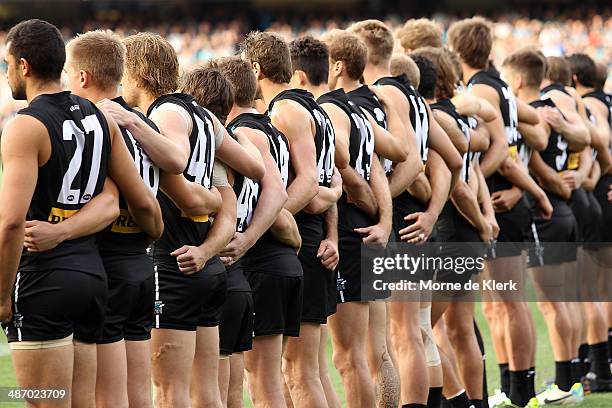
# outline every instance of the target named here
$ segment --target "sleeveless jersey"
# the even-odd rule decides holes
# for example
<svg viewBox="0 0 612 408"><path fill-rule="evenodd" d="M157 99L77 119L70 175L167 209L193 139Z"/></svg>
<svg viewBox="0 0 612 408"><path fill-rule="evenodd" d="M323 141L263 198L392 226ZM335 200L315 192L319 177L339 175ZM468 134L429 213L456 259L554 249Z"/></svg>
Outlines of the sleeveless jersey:
<svg viewBox="0 0 612 408"><path fill-rule="evenodd" d="M111 148L110 132L106 119L93 103L68 92L38 95L29 105L17 114L32 116L41 122L47 130L51 146L51 154L49 160L39 169L37 182L27 214L26 219L58 223L74 215L95 196L101 192L108 172L108 164ZM52 250L39 253L31 253L24 249L20 262L19 271L24 272L41 270L56 267L100 275L104 272L90 259L92 252L98 254L94 236L88 236L61 243Z"/></svg>
<svg viewBox="0 0 612 408"><path fill-rule="evenodd" d="M190 155L188 163L182 175L189 181L198 183L206 188L211 188L213 166L215 153L215 139L213 122L208 112L203 108L190 95L179 93L160 96L148 109L147 116L149 117L163 104L167 103L177 105L188 113L192 122L192 130L189 138L190 146ZM159 192L158 199L162 212L165 228L162 236L154 245L153 256L155 264L168 264L176 265L176 259L169 254L184 245L200 246L206 237L210 226L208 216L203 216L188 218L163 192Z"/></svg>
<svg viewBox="0 0 612 408"><path fill-rule="evenodd" d="M309 112L313 119L315 124L315 135L314 139L316 150L316 164L318 172L318 186L330 187L334 169L335 137L331 121L326 113L315 101L312 94L304 90L296 89L289 89L278 94L269 104L269 112L272 111L275 103L282 100L291 100L298 103ZM301 210L295 217L302 239L303 245L308 246L318 246L320 242L324 237L324 214L309 214Z"/></svg>
<svg viewBox="0 0 612 408"><path fill-rule="evenodd" d="M470 176L470 170L469 172L471 157L471 153L469 149L469 145L471 136L471 129L470 122L467 117L460 115L457 111L455 106L450 99L442 99L431 105L430 106L432 110L439 110L446 113L454 119L458 127L462 132L466 138L468 143L468 148L467 152L463 154L462 160L463 162L460 176L465 182L469 182Z"/></svg>
<svg viewBox="0 0 612 408"><path fill-rule="evenodd" d="M492 87L498 94L500 102L500 108L504 124L507 141L509 148L509 155L516 161L520 160L519 153L519 142L522 138L518 130L518 117L515 97L506 83L496 74L489 71L480 71L473 76L468 82L468 88L478 84L483 84ZM513 186L507 179L497 172L496 172L487 179L491 193L492 192L509 189Z"/></svg>
<svg viewBox="0 0 612 408"><path fill-rule="evenodd" d="M569 160L569 155L568 144L566 140L562 135L551 128L547 146L540 154L544 162L550 167L559 172L566 170L568 170ZM547 98L547 99L533 101L529 104L535 108L545 106L549 106L555 108L557 107L552 100Z"/></svg>
<svg viewBox="0 0 612 408"><path fill-rule="evenodd" d="M611 128L612 126L612 96L605 93L601 90L596 91L592 91L587 93L582 96L583 98L587 97L591 97L597 99L601 102L608 107L607 116L608 123Z"/></svg>
<svg viewBox="0 0 612 408"><path fill-rule="evenodd" d="M426 101L411 84L407 76L403 73L402 75L393 77L385 77L376 81L374 85L390 85L399 89L405 96L411 105L410 114L410 123L412 124L416 138L416 144L423 162L425 164L427 160L428 152L429 126L429 122L428 113L426 107Z"/></svg>
<svg viewBox="0 0 612 408"><path fill-rule="evenodd" d="M320 104L331 103L340 108L347 116L350 120L349 151L349 165L357 171L366 181L370 181L370 173L374 148L374 139L373 130L367 118L363 113L353 102L349 101L348 97L342 88L329 92L319 97L317 101Z"/></svg>
<svg viewBox="0 0 612 408"><path fill-rule="evenodd" d="M135 222L129 212L127 203L121 194L119 200L120 214L113 224L102 233L98 242L101 251L106 252L119 252L123 254L144 253L148 245L148 237ZM143 180L146 186L156 195L159 187L160 172L158 167L154 164L138 143L127 129L120 127L121 132L126 145ZM131 108L122 97L118 97L112 100L117 103L127 110L136 114L155 131L159 132L157 126L142 113Z"/></svg>

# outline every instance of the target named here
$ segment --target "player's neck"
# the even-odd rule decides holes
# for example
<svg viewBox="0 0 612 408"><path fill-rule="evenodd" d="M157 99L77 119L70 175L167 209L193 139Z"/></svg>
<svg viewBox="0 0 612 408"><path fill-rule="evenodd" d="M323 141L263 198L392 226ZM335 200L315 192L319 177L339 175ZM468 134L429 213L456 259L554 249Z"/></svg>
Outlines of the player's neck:
<svg viewBox="0 0 612 408"><path fill-rule="evenodd" d="M375 65L368 63L365 68L363 73L363 77L366 84L370 85L377 81L377 80L381 78L390 76L389 62L385 63L387 64Z"/></svg>
<svg viewBox="0 0 612 408"><path fill-rule="evenodd" d="M227 117L226 123L229 123L237 117L242 114L247 113L257 113L259 112L255 109L251 107L242 107L235 105L233 105L231 110Z"/></svg>
<svg viewBox="0 0 612 408"><path fill-rule="evenodd" d="M343 88L346 93L347 93L352 91L358 88L362 85L358 80L351 79L347 77L343 76L342 76L338 78L335 89Z"/></svg>
<svg viewBox="0 0 612 408"><path fill-rule="evenodd" d="M540 92L538 88L520 88L516 94L516 97L520 100L527 103L540 99Z"/></svg>
<svg viewBox="0 0 612 408"><path fill-rule="evenodd" d="M93 103L97 103L105 99L111 100L121 95L120 94L117 88L109 90L104 90L92 87L91 87L82 95L87 99L93 102Z"/></svg>
<svg viewBox="0 0 612 408"><path fill-rule="evenodd" d="M591 87L586 87L578 83L576 83L575 86L575 88L577 92L579 95L583 95L590 92L594 91L595 89Z"/></svg>
<svg viewBox="0 0 612 408"><path fill-rule="evenodd" d="M60 92L64 90L61 84L60 80L56 81L36 82L30 82L26 83L26 98L28 103L29 103L38 96L44 94L52 94Z"/></svg>
<svg viewBox="0 0 612 408"><path fill-rule="evenodd" d="M330 91L330 87L325 83L318 86L311 85L305 86L306 90L313 94L315 100L319 98L322 95Z"/></svg>
<svg viewBox="0 0 612 408"><path fill-rule="evenodd" d="M290 89L289 84L285 83L276 83L267 79L262 79L259 83L264 102L269 105L272 100L279 94L284 91Z"/></svg>
<svg viewBox="0 0 612 408"><path fill-rule="evenodd" d="M144 93L139 96L136 104L135 105L143 112L148 112L148 110L151 105L157 98L147 93Z"/></svg>
<svg viewBox="0 0 612 408"><path fill-rule="evenodd" d="M483 70L481 69L477 69L469 66L461 62L463 74L463 82L467 84L470 79L477 73Z"/></svg>

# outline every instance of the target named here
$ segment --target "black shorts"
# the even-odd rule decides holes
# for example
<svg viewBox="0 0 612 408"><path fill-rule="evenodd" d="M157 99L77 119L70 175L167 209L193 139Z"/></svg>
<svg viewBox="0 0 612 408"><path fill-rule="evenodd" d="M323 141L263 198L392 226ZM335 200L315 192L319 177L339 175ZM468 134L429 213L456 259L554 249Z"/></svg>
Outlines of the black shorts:
<svg viewBox="0 0 612 408"><path fill-rule="evenodd" d="M601 240L601 229L603 216L601 207L593 192L587 192L587 198L589 202L589 221L585 229L584 246L587 249L595 249L599 247L599 243Z"/></svg>
<svg viewBox="0 0 612 408"><path fill-rule="evenodd" d="M575 261L577 254L577 241L578 229L574 215L568 205L563 201L551 198L551 202L553 205L553 214L550 220L544 220L538 217L534 218L532 230L534 243L529 250L529 266L531 267L556 264ZM547 246L546 243L555 243Z"/></svg>
<svg viewBox="0 0 612 408"><path fill-rule="evenodd" d="M601 243L612 243L612 228L608 227L612 224L612 203L610 203L607 197L609 187L612 183L612 175L604 175L599 181L594 192L595 197L599 203L602 213L602 218L600 224L599 238Z"/></svg>
<svg viewBox="0 0 612 408"><path fill-rule="evenodd" d="M328 316L333 315L336 311L336 307L335 296L333 302L330 302L330 298L336 294L336 274L323 266L317 256L318 248L313 247L303 246L298 256L303 269L303 291L302 322L326 324Z"/></svg>
<svg viewBox="0 0 612 408"><path fill-rule="evenodd" d="M95 343L102 333L108 293L106 275L95 275L69 270L55 269L44 271L18 273L12 295L12 303L13 321L3 325L9 342L22 341L42 341L62 339L72 334L74 339L86 343Z"/></svg>
<svg viewBox="0 0 612 408"><path fill-rule="evenodd" d="M241 291L229 291L227 294L221 317L219 328L219 335L220 353L224 355L252 350L253 327L254 321L254 306L251 292Z"/></svg>
<svg viewBox="0 0 612 408"><path fill-rule="evenodd" d="M155 265L155 272L154 327L154 328L193 331L200 327L211 327L218 326L226 296L226 287L227 275L222 264L218 258L214 258L199 272L193 275L184 275L175 267L167 265ZM222 272L218 273L220 267Z"/></svg>
<svg viewBox="0 0 612 408"><path fill-rule="evenodd" d="M153 321L153 308L155 288L152 259L146 254L122 255L116 254L114 255L104 255L103 260L108 277L108 297L103 334L97 343L102 344L113 343L124 339L130 341L140 341L149 339ZM136 281L137 276L143 277Z"/></svg>
<svg viewBox="0 0 612 408"><path fill-rule="evenodd" d="M299 337L302 310L303 288L303 276L285 276L256 271L245 268L246 275L252 289L252 293L254 309L254 325L253 336L260 336L281 334L286 336Z"/></svg>
<svg viewBox="0 0 612 408"><path fill-rule="evenodd" d="M493 258L519 256L525 247L524 241L530 241L530 227L532 219L531 213L526 203L523 197L509 212L499 213L495 214L500 230L497 241L504 244L497 246L489 252L489 257Z"/></svg>

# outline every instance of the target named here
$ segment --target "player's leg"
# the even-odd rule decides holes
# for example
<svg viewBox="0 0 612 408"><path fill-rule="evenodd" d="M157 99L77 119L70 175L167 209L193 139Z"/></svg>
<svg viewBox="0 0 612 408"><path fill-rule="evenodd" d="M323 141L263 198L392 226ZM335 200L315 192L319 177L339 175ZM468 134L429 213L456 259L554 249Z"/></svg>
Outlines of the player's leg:
<svg viewBox="0 0 612 408"><path fill-rule="evenodd" d="M228 391L227 392L227 401L226 406L229 408L241 408L244 406L243 397L244 367L245 367L244 360L244 354L240 352L232 354L229 358L230 371Z"/></svg>
<svg viewBox="0 0 612 408"><path fill-rule="evenodd" d="M11 349L12 360L17 382L22 389L49 389L66 391L63 399L34 401L30 403L30 407L42 408L53 407L66 408L71 407L71 392L73 373L73 364L74 348L70 338L63 345L49 348L25 349ZM56 341L46 342L46 348L55 343L62 343Z"/></svg>
<svg viewBox="0 0 612 408"><path fill-rule="evenodd" d="M155 396L156 406L166 408L190 405L190 391L191 376L196 344L196 332L187 330L153 329L151 342L152 378L155 389Z"/></svg>
<svg viewBox="0 0 612 408"><path fill-rule="evenodd" d="M386 302L369 302L369 313L367 346L368 364L371 375L375 382L376 398L378 407L396 407L400 398L400 385L399 376L387 348L387 329Z"/></svg>
<svg viewBox="0 0 612 408"><path fill-rule="evenodd" d="M470 406L470 401L462 381L456 369L457 365L455 352L447 336L445 319L440 319L433 329L436 344L439 350L440 366L443 374L442 377L443 393L445 398L450 402L452 407L464 407L466 408Z"/></svg>
<svg viewBox="0 0 612 408"><path fill-rule="evenodd" d="M82 407L87 408L95 405L96 372L97 366L96 345L92 343L85 343L75 340L74 343L74 364L71 399L72 399L72 407L78 408Z"/></svg>
<svg viewBox="0 0 612 408"><path fill-rule="evenodd" d="M321 381L319 369L319 349L321 337L320 323L304 323L301 324L299 337L288 337L283 355L283 370L285 381L288 387L293 405L297 407L324 406L326 402L324 389Z"/></svg>
<svg viewBox="0 0 612 408"><path fill-rule="evenodd" d="M328 324L332 337L334 365L341 375L348 407L369 407L374 405L374 387L369 371L366 356L366 340L368 328L368 322L369 306L367 302L338 303L337 312L329 318Z"/></svg>
<svg viewBox="0 0 612 408"><path fill-rule="evenodd" d="M319 370L321 382L323 386L328 408L340 408L340 401L334 387L329 373L327 359L328 340L329 338L327 325L321 325L321 337L319 345Z"/></svg>
<svg viewBox="0 0 612 408"><path fill-rule="evenodd" d="M218 325L211 327L198 327L196 333L196 349L193 362L190 393L193 408L206 407L221 407L221 400L218 382L219 358L219 340Z"/></svg>
<svg viewBox="0 0 612 408"><path fill-rule="evenodd" d="M286 407L285 399L283 393L283 381L281 372L282 344L282 335L267 335L253 338L253 349L245 353L244 360L248 386L251 399L255 407Z"/></svg>
<svg viewBox="0 0 612 408"><path fill-rule="evenodd" d="M126 348L124 340L111 343L97 345L97 375L95 385L95 401L96 407L129 407L127 383L128 381L127 369Z"/></svg>
<svg viewBox="0 0 612 408"><path fill-rule="evenodd" d="M125 341L125 347L127 358L127 386L129 403L129 407L147 408L152 406L151 381L151 340L140 340L138 341ZM98 363L100 364L100 358Z"/></svg>
<svg viewBox="0 0 612 408"><path fill-rule="evenodd" d="M228 396L229 392L229 385L231 373L230 359L231 355L221 354L219 360L218 375L218 379L219 389L221 400L222 406L227 407Z"/></svg>
<svg viewBox="0 0 612 408"><path fill-rule="evenodd" d="M390 331L398 362L398 368L401 385L401 404L413 403L426 404L429 390L429 382L426 375L413 375L418 372L424 373L427 369L427 365L420 323L420 302L407 300L391 302L389 308L391 323Z"/></svg>

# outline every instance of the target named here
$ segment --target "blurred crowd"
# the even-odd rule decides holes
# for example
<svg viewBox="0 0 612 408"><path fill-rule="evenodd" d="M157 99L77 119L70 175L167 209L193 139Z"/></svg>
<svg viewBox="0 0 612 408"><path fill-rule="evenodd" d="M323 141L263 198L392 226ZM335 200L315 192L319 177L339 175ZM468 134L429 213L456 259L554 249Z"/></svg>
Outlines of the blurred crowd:
<svg viewBox="0 0 612 408"><path fill-rule="evenodd" d="M549 14L538 19L525 17L519 14L508 14L495 17L495 39L492 58L496 63L500 63L506 55L523 46L532 45L539 47L547 55L561 55L584 51L596 60L606 62L612 69L612 13L604 13L590 12L582 15L566 14L562 17ZM216 19L212 16L205 21L185 20L144 25L137 15L129 19L121 18L108 18L84 23L79 29L63 28L65 38L70 38L79 32L99 28L109 28L115 30L121 37L139 31L152 31L166 37L176 49L182 69L188 69L212 58L235 54L239 43L245 34L253 28L253 24L245 16L232 19ZM333 28L341 28L349 24L350 20L345 18L336 18L311 17L297 20L279 19L263 24L266 29L279 33L289 40L307 33L317 36ZM0 130L5 123L24 103L13 101L7 82L3 80L0 83ZM437 14L432 16L445 30L457 17L445 14ZM4 52L6 31L0 31L0 73L5 74ZM385 22L398 29L406 21L395 16L390 16ZM612 91L612 71L607 86L608 91Z"/></svg>

